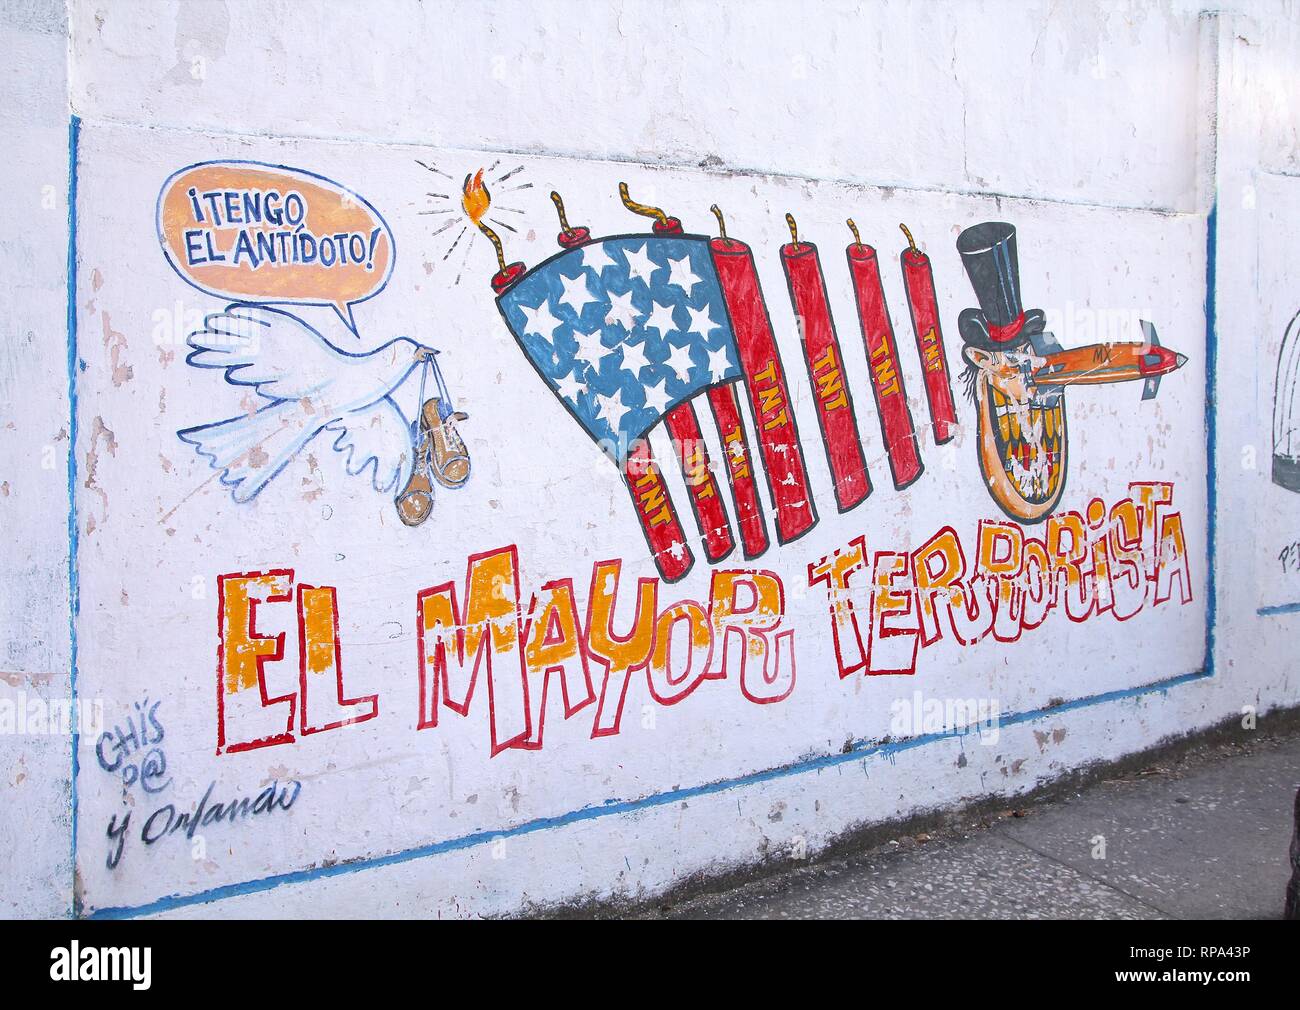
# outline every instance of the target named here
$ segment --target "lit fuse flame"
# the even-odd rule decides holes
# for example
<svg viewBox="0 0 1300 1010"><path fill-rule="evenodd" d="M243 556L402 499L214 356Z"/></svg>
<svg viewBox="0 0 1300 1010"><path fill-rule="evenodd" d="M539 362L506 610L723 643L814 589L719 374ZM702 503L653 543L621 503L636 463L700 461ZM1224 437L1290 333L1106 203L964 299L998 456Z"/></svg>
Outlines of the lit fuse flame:
<svg viewBox="0 0 1300 1010"><path fill-rule="evenodd" d="M482 221L490 206L491 202L490 194L483 182L484 170L480 168L476 173L466 174L462 196L462 208L469 219L492 243L495 249L500 270L505 272L506 266L502 244L495 231Z"/></svg>
<svg viewBox="0 0 1300 1010"><path fill-rule="evenodd" d="M483 181L484 170L480 169L475 173L467 174L464 182L462 200L462 206L467 217L477 226L482 228L481 221L489 208L491 201L490 195Z"/></svg>

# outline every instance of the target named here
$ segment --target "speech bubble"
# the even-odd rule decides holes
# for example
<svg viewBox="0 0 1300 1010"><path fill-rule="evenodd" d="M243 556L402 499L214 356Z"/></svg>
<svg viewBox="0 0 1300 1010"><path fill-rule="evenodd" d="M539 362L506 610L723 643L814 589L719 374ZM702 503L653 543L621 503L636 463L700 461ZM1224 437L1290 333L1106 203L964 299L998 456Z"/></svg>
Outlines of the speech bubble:
<svg viewBox="0 0 1300 1010"><path fill-rule="evenodd" d="M395 243L387 223L368 201L332 180L304 170L252 161L213 161L191 165L172 174L161 187L157 205L157 234L168 263L184 280L203 291L225 299L270 304L330 305L356 336L353 306L378 294L388 282L395 259Z"/></svg>

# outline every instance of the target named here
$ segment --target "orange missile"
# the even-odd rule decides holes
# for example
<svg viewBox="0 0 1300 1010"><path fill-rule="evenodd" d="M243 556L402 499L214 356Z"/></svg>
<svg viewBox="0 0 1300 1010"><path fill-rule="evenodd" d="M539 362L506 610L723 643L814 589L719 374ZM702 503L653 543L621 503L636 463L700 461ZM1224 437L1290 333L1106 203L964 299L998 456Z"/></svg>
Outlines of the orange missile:
<svg viewBox="0 0 1300 1010"><path fill-rule="evenodd" d="M1093 344L1044 354L1045 362L1033 372L1031 378L1036 384L1057 386L1099 384L1143 380L1146 384L1142 399L1150 399L1156 395L1161 377L1181 367L1187 360L1187 356L1161 346L1153 325L1144 320L1142 325L1148 341Z"/></svg>

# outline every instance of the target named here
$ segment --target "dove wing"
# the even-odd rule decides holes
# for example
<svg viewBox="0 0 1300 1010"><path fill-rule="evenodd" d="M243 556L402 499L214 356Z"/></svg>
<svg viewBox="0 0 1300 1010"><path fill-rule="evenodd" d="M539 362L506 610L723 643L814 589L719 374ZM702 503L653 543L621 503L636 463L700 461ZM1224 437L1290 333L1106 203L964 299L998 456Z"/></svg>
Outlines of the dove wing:
<svg viewBox="0 0 1300 1010"><path fill-rule="evenodd" d="M375 490L380 493L395 493L405 486L413 470L414 444L410 425L393 400L386 396L373 404L350 412L324 429L335 436L333 448L344 455L345 470L352 475L368 474Z"/></svg>
<svg viewBox="0 0 1300 1010"><path fill-rule="evenodd" d="M202 368L225 368L227 381L235 385L254 386L259 395L272 400L286 400L321 396L334 381L347 357L307 323L290 313L268 307L235 303L205 318L204 328L190 334L186 343L193 349L186 359L189 364Z"/></svg>

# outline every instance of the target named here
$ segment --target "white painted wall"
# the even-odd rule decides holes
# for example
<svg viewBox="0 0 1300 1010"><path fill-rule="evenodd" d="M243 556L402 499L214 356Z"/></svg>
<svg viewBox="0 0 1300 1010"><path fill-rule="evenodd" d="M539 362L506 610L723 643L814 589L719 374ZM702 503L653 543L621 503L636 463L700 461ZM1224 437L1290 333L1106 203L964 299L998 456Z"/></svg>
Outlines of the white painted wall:
<svg viewBox="0 0 1300 1010"><path fill-rule="evenodd" d="M61 7L39 4L6 5L0 19L9 56L0 89L0 123L10 142L4 172L9 197L0 225L5 282L0 292L5 327L0 362L0 398L7 416L0 426L0 450L4 463L0 484L0 525L4 530L4 546L0 553L0 626L4 627L0 669L0 697L14 708L70 698L67 523L69 428L67 385L67 324L68 120L65 65L67 21ZM0 736L0 779L6 796L0 826L0 913L6 916L62 915L70 906L72 883L69 787L72 750L68 736L41 732L21 734L10 731Z"/></svg>
<svg viewBox="0 0 1300 1010"><path fill-rule="evenodd" d="M1210 17L1187 5L870 4L833 4L796 19L781 5L545 4L71 4L63 11L11 7L3 24L15 59L2 114L22 143L4 169L25 210L5 219L4 266L15 276L3 378L15 426L5 430L4 554L5 692L68 694L65 213L41 205L44 184L67 199L67 114L80 116L77 297L78 353L79 690L119 723L145 693L159 702L171 784L155 797L116 783L85 742L76 789L82 910L181 914L483 915L584 898L647 897L689 876L819 848L848 828L991 794L1022 792L1065 771L1300 696L1285 637L1297 615L1258 616L1259 608L1288 602L1270 567L1295 532L1296 503L1267 479L1276 320L1287 312L1285 243L1297 163L1296 8L1276 3ZM751 706L730 677L664 709L634 679L622 734L592 741L590 708L565 721L552 709L543 750L489 755L484 711L415 731L414 593L463 576L468 554L518 543L525 594L547 579L571 578L583 604L594 560L623 557L625 581L655 575L621 484L523 362L486 289L494 260L479 238L457 283L434 226L419 157L459 176L497 159L524 167L511 255L535 265L553 250L552 186L597 235L644 229L617 204L617 181L712 235L711 202L726 208L730 232L753 245L790 384L822 520L810 535L755 562L782 577L799 665L795 692L779 705ZM1070 391L1070 509L1124 497L1129 480L1171 480L1185 525L1196 600L1147 608L1133 621L1052 619L1017 642L923 648L915 677L837 677L822 589L807 586L807 564L865 532L870 549L909 549L949 522L972 552L977 521L999 516L981 484L969 433L950 454L922 439L927 473L908 491L891 488L841 253L850 214L877 247L918 429L928 418L897 263L896 221L905 220L933 260L950 363L957 369L957 312L974 302L953 245L960 228L983 219L1017 223L1026 303L1062 313L1138 313L1191 360L1145 405L1133 385ZM174 432L239 409L220 382L152 344L159 311L198 318L223 304L188 287L165 265L153 229L160 182L190 162L234 157L289 164L344 182L380 208L398 241L397 271L384 294L355 308L364 349L400 333L425 334L440 347L477 470L465 490L440 495L433 530L397 527L389 503L344 475L326 446L294 464L252 505L236 506ZM380 696L380 718L275 748L214 755L215 576L292 565L300 580L337 587L348 689ZM875 491L862 507L837 517L777 251L789 210L820 248ZM56 914L72 906L67 737L0 737L6 795L1 898L6 915ZM916 691L933 698L993 698L1006 714L1113 693L1115 698L1002 726L996 746L953 737L898 752L840 759L842 743L890 736L890 704ZM245 795L292 778L304 784L293 810L246 825L143 847L139 822L169 798L184 810L215 780L217 795ZM1206 216L1217 195L1215 676L1128 698L1125 691L1202 669L1209 613L1205 398ZM660 588L661 602L707 597L709 566L701 559L684 582ZM106 825L130 811L135 818L121 863L106 867ZM288 630L288 680L296 658L292 621L265 605L258 626ZM660 436L655 445L685 519L685 491ZM328 309L303 314L341 342Z"/></svg>
<svg viewBox="0 0 1300 1010"><path fill-rule="evenodd" d="M1293 213L1300 190L1296 178L1300 165L1300 84L1296 77L1297 29L1295 20L1256 15L1223 20L1219 25L1219 69L1217 95L1218 280L1216 298L1221 351L1218 378L1220 529L1228 530L1231 516L1252 517L1228 534L1223 563L1229 572L1220 601L1219 662L1226 678L1242 678L1264 697L1263 679L1275 682L1284 697L1293 696L1298 676L1291 654L1294 614L1260 615L1258 610L1294 601L1286 584L1279 585L1279 551L1293 539L1294 514L1289 495L1270 483L1268 475L1276 352L1284 326L1296 312L1285 307L1294 297L1294 282L1281 271L1294 262ZM1250 465L1258 448L1258 466Z"/></svg>

